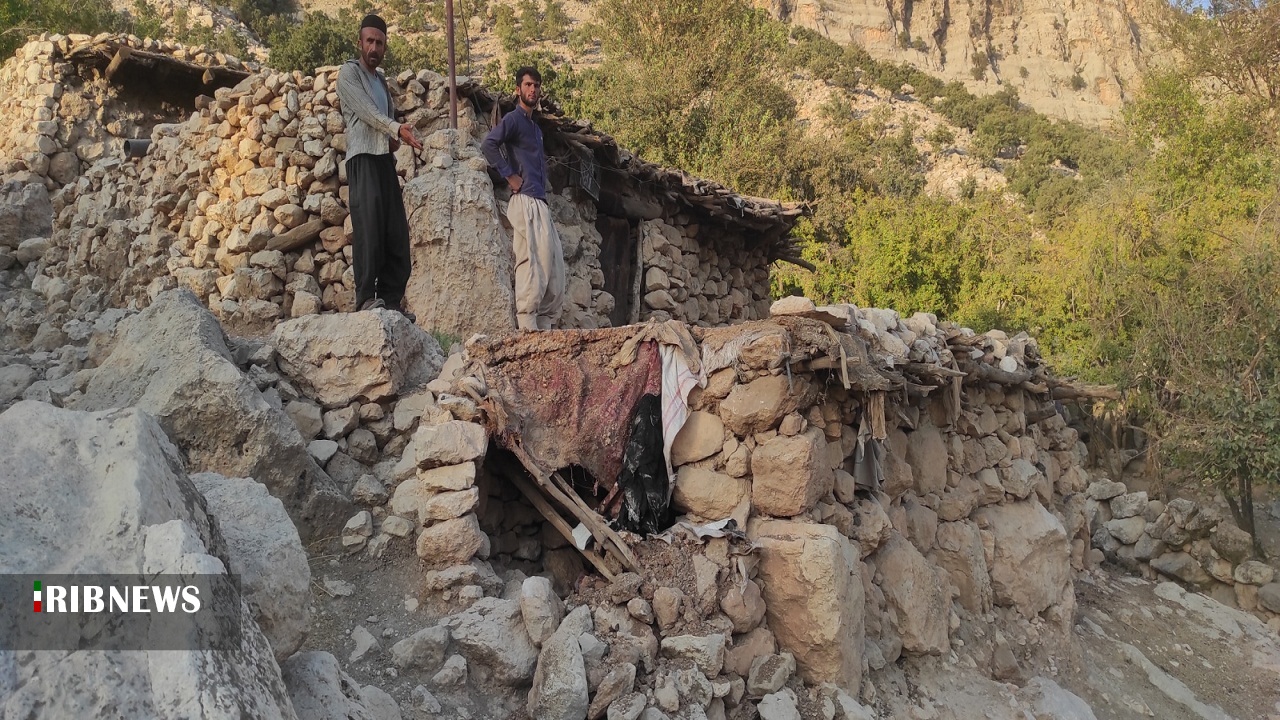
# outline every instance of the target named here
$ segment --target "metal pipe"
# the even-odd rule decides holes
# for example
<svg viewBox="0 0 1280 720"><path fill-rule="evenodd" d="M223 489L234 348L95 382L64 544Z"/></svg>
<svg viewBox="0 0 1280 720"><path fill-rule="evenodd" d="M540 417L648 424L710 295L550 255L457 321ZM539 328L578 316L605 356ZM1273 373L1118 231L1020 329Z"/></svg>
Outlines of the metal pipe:
<svg viewBox="0 0 1280 720"><path fill-rule="evenodd" d="M458 125L457 97L455 51L454 18L454 7L453 0L445 0L446 22L446 38L448 49L448 72L450 107L450 129L457 129Z"/></svg>
<svg viewBox="0 0 1280 720"><path fill-rule="evenodd" d="M140 158L145 156L151 143L151 139L136 138L138 139L125 139L123 143L123 151L126 158Z"/></svg>

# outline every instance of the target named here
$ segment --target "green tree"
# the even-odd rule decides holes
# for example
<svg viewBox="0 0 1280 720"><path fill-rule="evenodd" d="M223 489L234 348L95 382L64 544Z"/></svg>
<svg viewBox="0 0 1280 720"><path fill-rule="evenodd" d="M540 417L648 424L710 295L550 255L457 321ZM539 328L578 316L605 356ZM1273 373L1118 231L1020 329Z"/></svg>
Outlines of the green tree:
<svg viewBox="0 0 1280 720"><path fill-rule="evenodd" d="M1255 552L1262 555L1253 509L1254 484L1274 481L1280 474L1280 226L1273 209L1268 228L1263 235L1231 240L1220 255L1195 264L1182 287L1155 295L1153 308L1138 340L1134 366L1151 407L1160 455L1176 466L1183 468L1225 494L1237 524L1253 536Z"/></svg>
<svg viewBox="0 0 1280 720"><path fill-rule="evenodd" d="M356 34L352 29L358 26L352 18L345 14L335 19L320 12L308 12L299 26L278 31L271 37L270 66L280 70L297 70L311 74L316 67L339 64L357 55Z"/></svg>
<svg viewBox="0 0 1280 720"><path fill-rule="evenodd" d="M574 114L591 118L647 159L684 168L749 192L787 192L785 161L797 135L791 121L795 114L795 102L768 69L785 49L786 28L741 0L603 0L596 9L605 61L601 68L584 73L583 91L567 108Z"/></svg>

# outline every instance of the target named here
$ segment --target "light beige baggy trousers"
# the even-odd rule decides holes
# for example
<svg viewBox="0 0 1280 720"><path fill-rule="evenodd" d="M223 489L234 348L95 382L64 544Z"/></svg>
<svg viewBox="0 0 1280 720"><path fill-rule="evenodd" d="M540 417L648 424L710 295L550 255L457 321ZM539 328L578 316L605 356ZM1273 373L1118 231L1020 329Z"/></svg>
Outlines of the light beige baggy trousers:
<svg viewBox="0 0 1280 720"><path fill-rule="evenodd" d="M513 227L513 240L515 260L515 296L517 327L523 330L550 329L560 314L565 290L565 269L561 241L554 225L549 207L545 201L515 193L508 204L507 216Z"/></svg>

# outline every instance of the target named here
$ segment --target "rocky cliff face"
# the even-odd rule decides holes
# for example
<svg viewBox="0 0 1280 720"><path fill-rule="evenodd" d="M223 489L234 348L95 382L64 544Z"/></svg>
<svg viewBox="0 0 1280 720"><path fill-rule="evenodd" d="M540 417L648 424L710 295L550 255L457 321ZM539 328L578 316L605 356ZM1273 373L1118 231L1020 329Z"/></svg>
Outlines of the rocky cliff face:
<svg viewBox="0 0 1280 720"><path fill-rule="evenodd" d="M990 94L1011 86L1033 109L1051 116L1098 125L1108 123L1139 86L1141 72L1158 57L1161 41L1154 27L1163 6L1158 0L920 0L886 0L770 0L769 8L773 15L816 30L839 43L856 42L878 59L907 63L947 81L961 81L972 93Z"/></svg>

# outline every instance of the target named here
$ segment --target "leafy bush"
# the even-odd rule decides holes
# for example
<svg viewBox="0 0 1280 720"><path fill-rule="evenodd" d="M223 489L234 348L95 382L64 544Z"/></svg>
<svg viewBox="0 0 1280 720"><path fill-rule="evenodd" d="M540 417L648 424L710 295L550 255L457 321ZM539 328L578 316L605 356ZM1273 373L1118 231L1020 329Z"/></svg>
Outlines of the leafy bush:
<svg viewBox="0 0 1280 720"><path fill-rule="evenodd" d="M299 26L278 31L271 37L269 63L273 67L280 70L296 70L311 74L316 67L339 64L357 55L357 33L351 28L358 28L358 21L345 12L336 19L321 12L308 12Z"/></svg>
<svg viewBox="0 0 1280 720"><path fill-rule="evenodd" d="M410 39L394 34L388 41L388 51L383 64L389 76L407 69L415 70L430 69L442 73L447 72L447 45L444 38L434 35L423 35ZM466 63L466 54L464 45L455 49L455 61L462 63ZM457 53L458 49L464 52Z"/></svg>
<svg viewBox="0 0 1280 720"><path fill-rule="evenodd" d="M1077 72L1070 78L1070 86L1072 90L1079 91L1084 89L1088 86L1086 82L1079 72Z"/></svg>
<svg viewBox="0 0 1280 720"><path fill-rule="evenodd" d="M96 34L102 32L115 32L128 30L131 21L124 15L115 11L110 0L0 0L0 57L6 58L25 43L29 36L43 32Z"/></svg>

